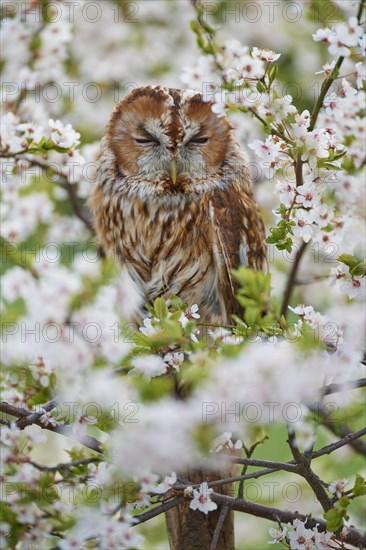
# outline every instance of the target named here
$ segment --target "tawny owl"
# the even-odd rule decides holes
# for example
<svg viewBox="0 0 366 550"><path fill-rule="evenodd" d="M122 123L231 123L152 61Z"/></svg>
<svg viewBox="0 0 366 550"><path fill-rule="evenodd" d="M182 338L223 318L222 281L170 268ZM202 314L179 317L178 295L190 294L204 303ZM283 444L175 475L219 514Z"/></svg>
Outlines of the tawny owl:
<svg viewBox="0 0 366 550"><path fill-rule="evenodd" d="M257 269L261 268L265 257L263 225L252 192L247 166L228 120L213 113L210 103L203 101L202 94L159 87L145 87L136 89L117 105L110 119L101 148L98 182L91 200L98 237L107 252L114 253L127 269L148 303L152 303L155 297L177 295L190 305L199 304L201 318L207 323L228 323L232 313L241 314L241 309L235 298L236 288L231 272L242 264Z"/></svg>

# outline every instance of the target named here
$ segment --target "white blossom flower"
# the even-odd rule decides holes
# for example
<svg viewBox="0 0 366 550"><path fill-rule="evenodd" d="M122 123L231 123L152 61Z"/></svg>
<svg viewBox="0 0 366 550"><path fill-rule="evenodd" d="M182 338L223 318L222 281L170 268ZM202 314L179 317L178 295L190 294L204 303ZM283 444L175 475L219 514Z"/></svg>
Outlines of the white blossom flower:
<svg viewBox="0 0 366 550"><path fill-rule="evenodd" d="M198 309L199 309L197 304L193 304L193 305L182 313L179 319L179 321L183 327L184 328L188 323L190 319L198 319L201 317L198 313Z"/></svg>
<svg viewBox="0 0 366 550"><path fill-rule="evenodd" d="M356 80L357 88L360 89L363 87L363 83L366 79L366 67L364 62L360 62L355 64L356 70Z"/></svg>
<svg viewBox="0 0 366 550"><path fill-rule="evenodd" d="M366 281L365 277L351 275L349 272L349 267L344 264L339 263L337 267L330 270L330 286L334 286L339 283L339 288L340 292L347 294L350 299L357 298L361 298L365 296L366 285Z"/></svg>
<svg viewBox="0 0 366 550"><path fill-rule="evenodd" d="M57 146L68 149L69 148L74 147L80 143L80 134L74 131L71 124L64 125L60 120L49 119L48 123L51 131L51 139Z"/></svg>
<svg viewBox="0 0 366 550"><path fill-rule="evenodd" d="M39 515L39 511L34 503L28 503L26 504L17 504L12 507L12 510L16 513L17 517L17 521L22 524L30 525L35 524Z"/></svg>
<svg viewBox="0 0 366 550"><path fill-rule="evenodd" d="M249 55L245 55L240 57L237 63L235 68L239 73L239 79L236 85L242 85L246 79L259 79L263 77L265 72L265 67L263 62L259 59L254 58Z"/></svg>
<svg viewBox="0 0 366 550"><path fill-rule="evenodd" d="M133 375L138 374L143 374L145 378L149 380L153 377L159 376L167 372L167 365L160 356L156 355L144 355L136 357L132 360L133 369L129 372Z"/></svg>
<svg viewBox="0 0 366 550"><path fill-rule="evenodd" d="M316 230L314 223L315 218L315 214L312 210L308 211L300 208L296 210L295 215L293 219L296 225L291 228L295 236L300 237L305 241L303 242L309 242L314 235Z"/></svg>
<svg viewBox="0 0 366 550"><path fill-rule="evenodd" d="M331 63L328 62L324 64L322 70L315 73L316 74L326 74L324 75L328 77L332 72L335 66L336 62L334 59Z"/></svg>
<svg viewBox="0 0 366 550"><path fill-rule="evenodd" d="M311 182L305 182L304 184L299 186L296 188L297 194L296 199L296 203L300 205L304 208L310 208L314 206L315 188L314 184Z"/></svg>
<svg viewBox="0 0 366 550"><path fill-rule="evenodd" d="M181 365L184 361L184 353L180 352L176 352L172 353L169 352L164 356L163 361L176 370L179 371Z"/></svg>
<svg viewBox="0 0 366 550"><path fill-rule="evenodd" d="M293 523L294 531L289 531L288 535L291 550L308 550L309 548L313 548L313 538L314 534L312 530L305 527L305 523L297 519L295 519Z"/></svg>
<svg viewBox="0 0 366 550"><path fill-rule="evenodd" d="M159 332L160 328L151 324L154 319L149 318L145 318L143 321L144 326L139 328L139 331L147 336Z"/></svg>
<svg viewBox="0 0 366 550"><path fill-rule="evenodd" d="M315 34L312 35L314 41L319 42L329 43L332 32L331 31L329 28L324 28L326 29L318 29Z"/></svg>
<svg viewBox="0 0 366 550"><path fill-rule="evenodd" d="M258 49L257 47L253 47L252 52L252 56L268 63L272 63L280 58L281 54L273 52L274 51L268 50Z"/></svg>
<svg viewBox="0 0 366 550"><path fill-rule="evenodd" d="M213 489L209 488L207 482L204 482L200 484L199 490L193 489L193 498L190 503L190 508L193 510L198 510L206 514L211 511L217 509L217 504L211 500L210 495L213 491Z"/></svg>
<svg viewBox="0 0 366 550"><path fill-rule="evenodd" d="M361 55L364 57L366 57L366 34L363 34L363 35L359 40L358 44L361 49Z"/></svg>
<svg viewBox="0 0 366 550"><path fill-rule="evenodd" d="M243 46L239 40L233 39L231 40L227 40L224 45L227 52L233 56L239 58L247 54L249 50L248 46Z"/></svg>
<svg viewBox="0 0 366 550"><path fill-rule="evenodd" d="M166 476L163 481L163 482L156 486L152 489L152 492L159 494L161 494L165 493L172 488L172 487L177 481L177 476L175 472L172 472L171 476Z"/></svg>
<svg viewBox="0 0 366 550"><path fill-rule="evenodd" d="M318 530L317 526L313 529L314 535L315 549L318 550L327 550L335 547L332 545L334 534L331 532L318 532Z"/></svg>
<svg viewBox="0 0 366 550"><path fill-rule="evenodd" d="M281 530L273 528L269 528L269 535L271 536L273 540L269 541L268 540L268 544L275 544L282 541L286 536L287 532L287 527L285 527Z"/></svg>
<svg viewBox="0 0 366 550"><path fill-rule="evenodd" d="M85 538L82 534L77 532L77 530L71 530L67 531L66 537L58 541L58 545L61 550L79 550L85 547L84 542Z"/></svg>
<svg viewBox="0 0 366 550"><path fill-rule="evenodd" d="M269 179L273 174L273 173L288 161L288 157L286 153L288 152L288 145L280 138L271 135L266 138L265 143L261 140L256 140L248 145L250 149L252 149L260 159L260 164L263 168L266 175Z"/></svg>
<svg viewBox="0 0 366 550"><path fill-rule="evenodd" d="M277 182L275 186L276 191L280 194L280 202L286 206L288 209L291 206L294 200L295 196L295 185L286 181L277 181Z"/></svg>
<svg viewBox="0 0 366 550"><path fill-rule="evenodd" d="M152 491L155 487L155 483L159 480L159 476L157 474L151 473L146 473L146 474L139 478L138 481L140 484L141 492L148 492Z"/></svg>
<svg viewBox="0 0 366 550"><path fill-rule="evenodd" d="M329 492L336 495L339 498L341 498L343 491L349 480L347 479L340 479L331 483L328 488Z"/></svg>
<svg viewBox="0 0 366 550"><path fill-rule="evenodd" d="M355 90L349 82L344 78L342 80L342 86L340 92L342 96L347 98L357 94L357 90Z"/></svg>
<svg viewBox="0 0 366 550"><path fill-rule="evenodd" d="M234 444L232 438L232 432L228 431L230 432L225 432L216 437L211 447L210 452L215 453L220 453L223 449L227 449L231 450L233 449L238 450L243 447L243 442L238 438Z"/></svg>

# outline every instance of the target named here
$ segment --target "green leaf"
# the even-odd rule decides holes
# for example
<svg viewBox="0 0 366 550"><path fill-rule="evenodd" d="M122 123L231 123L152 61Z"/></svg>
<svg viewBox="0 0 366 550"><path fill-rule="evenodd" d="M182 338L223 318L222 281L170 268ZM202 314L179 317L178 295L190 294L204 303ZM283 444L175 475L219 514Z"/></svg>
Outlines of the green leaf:
<svg viewBox="0 0 366 550"><path fill-rule="evenodd" d="M276 78L278 74L278 65L274 65L269 72L269 78L270 86Z"/></svg>
<svg viewBox="0 0 366 550"><path fill-rule="evenodd" d="M190 27L193 32L198 35L200 35L202 31L201 32L201 28L199 24L196 20L192 20L190 23Z"/></svg>
<svg viewBox="0 0 366 550"><path fill-rule="evenodd" d="M165 301L164 298L160 297L155 299L154 304L154 309L156 316L159 320L163 320L167 318L168 314L168 309Z"/></svg>
<svg viewBox="0 0 366 550"><path fill-rule="evenodd" d="M258 91L261 93L266 93L267 90L266 89L265 85L262 83L264 82L258 81L256 86Z"/></svg>
<svg viewBox="0 0 366 550"><path fill-rule="evenodd" d="M180 310L185 309L186 305L183 301L182 299L177 296L173 295L170 299L170 302L173 308Z"/></svg>
<svg viewBox="0 0 366 550"><path fill-rule="evenodd" d="M356 266L359 263L357 259L353 256L349 254L343 254L338 257L338 261L346 265L350 268L352 268Z"/></svg>
<svg viewBox="0 0 366 550"><path fill-rule="evenodd" d="M320 163L323 168L330 170L341 171L342 169L343 168L333 163L329 162L323 162L325 163Z"/></svg>
<svg viewBox="0 0 366 550"><path fill-rule="evenodd" d="M356 276L365 276L366 274L366 266L365 262L361 262L359 263L350 269L350 274Z"/></svg>
<svg viewBox="0 0 366 550"><path fill-rule="evenodd" d="M353 492L354 496L361 496L366 494L366 484L365 480L361 475L357 474L356 477L355 483L353 488Z"/></svg>
<svg viewBox="0 0 366 550"><path fill-rule="evenodd" d="M348 496L344 495L338 501L336 505L338 509L346 509L349 505L350 501Z"/></svg>
<svg viewBox="0 0 366 550"><path fill-rule="evenodd" d="M333 508L329 510L324 514L324 517L327 521L327 530L333 532L335 532L342 528L343 524L344 510L337 510Z"/></svg>
<svg viewBox="0 0 366 550"><path fill-rule="evenodd" d="M288 237L285 241L278 243L277 246L278 250L286 250L291 253L292 251L293 243L290 237Z"/></svg>
<svg viewBox="0 0 366 550"><path fill-rule="evenodd" d="M170 319L164 319L161 324L165 331L174 339L179 339L182 335L182 328L180 324L176 321L174 321Z"/></svg>

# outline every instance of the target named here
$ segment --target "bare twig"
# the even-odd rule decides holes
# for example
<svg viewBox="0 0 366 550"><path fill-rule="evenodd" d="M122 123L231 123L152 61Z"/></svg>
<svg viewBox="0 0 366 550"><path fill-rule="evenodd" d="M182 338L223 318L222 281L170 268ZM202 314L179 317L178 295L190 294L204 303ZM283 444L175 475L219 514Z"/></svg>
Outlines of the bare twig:
<svg viewBox="0 0 366 550"><path fill-rule="evenodd" d="M280 471L286 471L297 474L297 466L295 460L284 463L279 463L268 461L250 460L221 454L217 456L230 462L241 464L245 461L248 466L257 466L270 463L271 467L248 474L230 477L209 482L208 483L209 487L231 483L243 480L255 479ZM365 435L366 435L366 427L356 432L352 433L337 441L322 448L317 451L312 452L311 459L315 459L322 456L329 454L345 445L350 444ZM184 489L187 485L191 485L193 487L198 487L200 484L192 484L188 480L186 484L176 484L173 488L180 489Z"/></svg>
<svg viewBox="0 0 366 550"><path fill-rule="evenodd" d="M222 507L218 521L215 530L210 547L210 550L215 550L217 546L219 538L225 519L227 515L230 510L229 506L226 505Z"/></svg>
<svg viewBox="0 0 366 550"><path fill-rule="evenodd" d="M95 236L95 230L90 213L81 203L77 193L77 183L70 183L66 175L61 168L56 168L55 163L49 164L41 159L25 156L26 160L33 165L41 168L44 170L50 170L63 181L56 181L57 185L66 190L72 207L76 215L84 224L89 231Z"/></svg>
<svg viewBox="0 0 366 550"><path fill-rule="evenodd" d="M42 423L40 419L40 413L32 413L26 410L12 405L5 402L0 402L0 412L6 413L19 419L25 419L31 415L34 415L32 423L38 425L44 429L61 434L72 439L96 452L101 453L103 452L102 445L98 440L93 437L87 435L79 436L73 430L71 426L64 424L60 424ZM26 425L30 425L29 420Z"/></svg>
<svg viewBox="0 0 366 550"><path fill-rule="evenodd" d="M366 378L355 380L349 381L342 383L333 383L323 387L320 391L322 396L324 396L332 394L341 392L347 390L356 389L366 387Z"/></svg>
<svg viewBox="0 0 366 550"><path fill-rule="evenodd" d="M47 466L41 465L30 460L29 463L37 469L41 471L50 472L56 472L60 470L69 470L75 467L82 465L86 465L100 461L100 458L97 457L93 458L88 458L77 460L71 461L68 463L61 463L55 466Z"/></svg>
<svg viewBox="0 0 366 550"><path fill-rule="evenodd" d="M288 426L288 442L295 461L297 466L296 471L300 476L304 478L312 489L322 507L326 511L330 510L333 506L332 501L325 489L324 484L311 468L310 464L312 453L306 456L300 452L298 448L294 431Z"/></svg>
<svg viewBox="0 0 366 550"><path fill-rule="evenodd" d="M353 447L356 441L362 437L366 435L366 427L355 432L351 432L345 435L339 440L333 443L328 445L317 451L313 452L312 457L313 459L327 454L331 454L331 453L339 448L348 444Z"/></svg>
<svg viewBox="0 0 366 550"><path fill-rule="evenodd" d="M353 433L349 427L345 424L340 424L339 422L335 422L330 416L329 412L324 407L319 404L313 406L309 406L309 410L316 414L319 418L321 423L329 429L332 433L341 438L341 441L345 440L349 437L348 443L356 452L366 457L366 445L363 441L359 440L362 435L365 435L365 431L359 429L359 432L364 432L358 437L354 438L352 437Z"/></svg>
<svg viewBox="0 0 366 550"><path fill-rule="evenodd" d="M280 312L280 316L286 317L288 312L288 307L295 284L297 273L300 263L305 251L308 244L303 241L300 246L296 253L287 282L282 303Z"/></svg>
<svg viewBox="0 0 366 550"><path fill-rule="evenodd" d="M267 438L268 440L268 436L266 436L266 437L254 443L249 449L243 444L244 451L246 454L246 459L244 459L242 471L242 476L245 476L246 473L249 465L253 465L255 464L250 464L251 460L250 459L258 445L262 444ZM242 479L239 484L238 494L238 498L243 498L244 487L244 483L245 479ZM263 462L260 466L260 467L264 466L265 467L269 465L267 464L263 464Z"/></svg>
<svg viewBox="0 0 366 550"><path fill-rule="evenodd" d="M246 513L253 516L263 518L278 523L293 523L296 518L306 522L306 527L310 529L318 526L319 531L326 532L326 523L323 519L315 518L296 512L292 512L285 510L281 510L256 503L247 501L216 493L211 493L212 500L218 504L227 505L233 510ZM337 538L357 547L362 548L366 541L365 533L351 528L343 540L340 538L340 534L336 534Z"/></svg>
<svg viewBox="0 0 366 550"><path fill-rule="evenodd" d="M25 416L17 421L16 424L18 428L23 429L31 424L38 423L45 412L49 412L58 406L58 397L54 398L54 399L42 406L42 411L30 413Z"/></svg>
<svg viewBox="0 0 366 550"><path fill-rule="evenodd" d="M181 504L186 500L184 496L179 496L173 499L172 499L145 512L137 516L133 516L134 526L145 522Z"/></svg>
<svg viewBox="0 0 366 550"><path fill-rule="evenodd" d="M242 458L233 457L233 462L244 465L248 466L259 467L265 467L274 470L283 470L291 472L294 472L295 470L294 466L290 463L277 462L273 461L261 460ZM224 460L228 458L227 455L219 455L220 459L222 457Z"/></svg>

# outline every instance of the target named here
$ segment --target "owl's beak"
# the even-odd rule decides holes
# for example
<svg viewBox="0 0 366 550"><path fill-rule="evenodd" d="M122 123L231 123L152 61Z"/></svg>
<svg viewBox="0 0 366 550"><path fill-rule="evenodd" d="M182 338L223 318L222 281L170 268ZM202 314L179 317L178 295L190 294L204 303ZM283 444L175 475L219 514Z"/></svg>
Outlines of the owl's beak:
<svg viewBox="0 0 366 550"><path fill-rule="evenodd" d="M170 171L172 183L175 185L177 180L177 165L175 160L173 160L171 164L171 168Z"/></svg>

